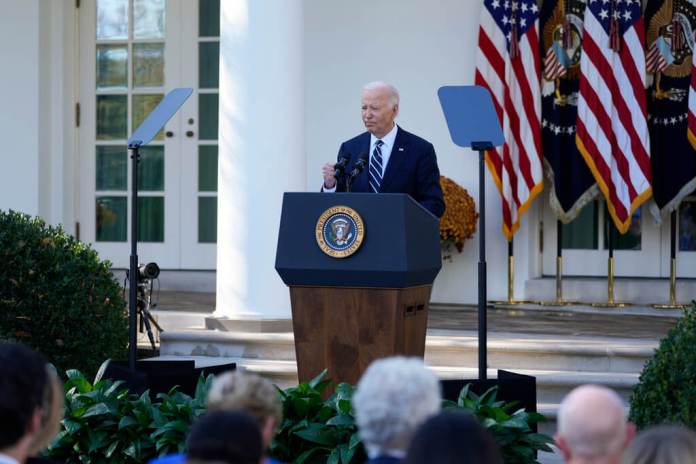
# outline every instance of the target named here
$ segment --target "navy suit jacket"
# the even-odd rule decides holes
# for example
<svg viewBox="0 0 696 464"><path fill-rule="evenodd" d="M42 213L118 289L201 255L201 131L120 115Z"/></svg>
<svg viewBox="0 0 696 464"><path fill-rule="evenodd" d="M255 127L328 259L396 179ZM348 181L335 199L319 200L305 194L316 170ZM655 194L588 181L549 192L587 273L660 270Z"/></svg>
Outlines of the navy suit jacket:
<svg viewBox="0 0 696 464"><path fill-rule="evenodd" d="M427 141L398 127L396 138L383 177L379 193L407 193L438 218L443 215L445 208L442 190L439 182L440 174L433 145ZM350 173L361 154L370 152L370 132L365 132L360 135L343 143L339 148L338 159L345 157L350 159L345 172ZM371 192L368 180L369 163L354 181L351 187L351 192ZM346 186L343 179L339 179L337 185L337 191L346 191Z"/></svg>

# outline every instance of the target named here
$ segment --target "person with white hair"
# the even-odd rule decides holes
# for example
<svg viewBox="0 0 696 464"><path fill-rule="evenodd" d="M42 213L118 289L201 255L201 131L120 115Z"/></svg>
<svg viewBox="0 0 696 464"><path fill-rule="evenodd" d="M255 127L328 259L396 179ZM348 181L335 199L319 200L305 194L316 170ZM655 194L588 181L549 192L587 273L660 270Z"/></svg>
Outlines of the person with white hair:
<svg viewBox="0 0 696 464"><path fill-rule="evenodd" d="M361 378L352 399L359 434L365 446L370 464L384 464L398 462L405 457L410 442L417 428L430 417L437 413L441 407L441 397L439 381L433 372L426 368L421 359L396 356L377 360L371 363Z"/></svg>
<svg viewBox="0 0 696 464"><path fill-rule="evenodd" d="M664 424L650 427L640 432L628 447L623 457L623 464L696 464L696 432L681 425L670 425Z"/></svg>
<svg viewBox="0 0 696 464"><path fill-rule="evenodd" d="M402 129L394 121L399 112L399 93L393 85L379 81L366 84L362 91L361 107L362 119L367 131L345 142L340 146L337 163L327 163L322 167L323 181L322 192L347 192L349 180L352 192L397 193L406 193L437 217L441 217L444 213L445 207L436 156L433 145L427 141ZM351 179L351 172L357 172L356 176ZM356 171L356 165L362 167Z"/></svg>
<svg viewBox="0 0 696 464"><path fill-rule="evenodd" d="M596 385L582 385L571 391L563 400L559 408L557 423L557 433L554 437L566 463L579 464L619 464L625 450L635 435L635 426L627 421L627 415L622 401L615 392L605 387Z"/></svg>

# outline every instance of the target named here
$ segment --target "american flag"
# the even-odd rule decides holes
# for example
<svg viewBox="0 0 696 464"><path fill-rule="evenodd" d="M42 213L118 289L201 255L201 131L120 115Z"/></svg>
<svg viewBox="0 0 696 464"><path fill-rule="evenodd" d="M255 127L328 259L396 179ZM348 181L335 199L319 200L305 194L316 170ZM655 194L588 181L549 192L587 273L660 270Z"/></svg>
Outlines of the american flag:
<svg viewBox="0 0 696 464"><path fill-rule="evenodd" d="M688 97L688 128L687 132L688 138L692 146L696 149L696 51L692 55L692 68L690 85Z"/></svg>
<svg viewBox="0 0 696 464"><path fill-rule="evenodd" d="M552 81L565 75L567 71L567 64L564 55L564 51L559 44L560 43L554 41L553 45L548 48L544 63L544 76L547 81Z"/></svg>
<svg viewBox="0 0 696 464"><path fill-rule="evenodd" d="M632 214L651 194L651 168L649 150L649 137L646 114L644 32L640 0L589 0L585 15L582 48L576 143L606 199L608 210L618 230L624 234L629 228Z"/></svg>
<svg viewBox="0 0 696 464"><path fill-rule="evenodd" d="M646 56L646 69L648 73L653 73L660 72L669 66L673 62L673 58L671 54L670 47L666 42L663 37L659 36L650 47Z"/></svg>
<svg viewBox="0 0 696 464"><path fill-rule="evenodd" d="M542 177L540 116L541 112L539 40L538 29L539 9L535 0L484 0L480 23L475 83L490 89L505 137L505 143L502 149L487 150L486 161L502 197L503 231L507 239L511 240L520 223L520 217L543 187Z"/></svg>

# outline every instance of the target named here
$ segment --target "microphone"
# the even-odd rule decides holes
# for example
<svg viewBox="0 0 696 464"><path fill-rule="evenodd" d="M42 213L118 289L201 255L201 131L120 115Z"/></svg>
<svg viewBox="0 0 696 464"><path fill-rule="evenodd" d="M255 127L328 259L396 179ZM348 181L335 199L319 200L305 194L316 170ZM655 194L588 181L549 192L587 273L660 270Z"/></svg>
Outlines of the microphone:
<svg viewBox="0 0 696 464"><path fill-rule="evenodd" d="M351 155L348 153L344 155L340 153L338 162L334 166L334 176L337 180L341 177L345 175L345 169L350 159Z"/></svg>
<svg viewBox="0 0 696 464"><path fill-rule="evenodd" d="M363 152L359 157L357 162L355 164L353 169L350 174L351 180L358 176L368 162L368 152Z"/></svg>
<svg viewBox="0 0 696 464"><path fill-rule="evenodd" d="M368 153L363 151L360 155L352 170L348 179L346 183L346 189L349 193L351 191L351 187L354 180L363 170L368 163Z"/></svg>

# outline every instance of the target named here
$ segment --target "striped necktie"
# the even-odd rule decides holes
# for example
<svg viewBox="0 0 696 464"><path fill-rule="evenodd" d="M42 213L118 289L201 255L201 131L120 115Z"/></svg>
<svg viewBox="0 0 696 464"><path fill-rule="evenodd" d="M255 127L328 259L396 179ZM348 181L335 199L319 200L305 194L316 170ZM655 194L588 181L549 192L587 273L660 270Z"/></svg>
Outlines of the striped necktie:
<svg viewBox="0 0 696 464"><path fill-rule="evenodd" d="M378 140L375 145L370 161L369 170L369 182L371 189L371 191L376 193L380 191L382 181L383 169L383 161L381 147L384 143L382 140Z"/></svg>

